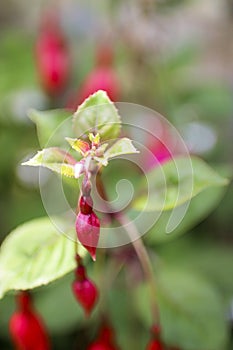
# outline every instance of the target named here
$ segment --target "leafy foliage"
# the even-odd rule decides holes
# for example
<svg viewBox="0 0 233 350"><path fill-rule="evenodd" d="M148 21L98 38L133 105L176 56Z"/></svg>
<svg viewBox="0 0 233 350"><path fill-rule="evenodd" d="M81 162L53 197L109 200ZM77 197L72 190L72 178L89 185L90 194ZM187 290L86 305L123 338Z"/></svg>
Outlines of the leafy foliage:
<svg viewBox="0 0 233 350"><path fill-rule="evenodd" d="M60 109L59 110L41 111L34 110L30 110L28 114L30 119L36 124L38 137L40 144L42 148L49 145L49 147L56 146L56 147L65 145L65 137L72 134L72 127L71 118L69 121L70 112Z"/></svg>
<svg viewBox="0 0 233 350"><path fill-rule="evenodd" d="M74 243L59 232L52 223L49 218L42 218L30 221L20 226L8 235L1 247L0 258L0 298L9 290L22 290L31 289L46 284L63 276L75 268L74 252ZM80 249L80 254L84 256L84 251Z"/></svg>
<svg viewBox="0 0 233 350"><path fill-rule="evenodd" d="M140 189L140 192L147 192L147 187L149 192L150 193L141 195L134 201L133 208L139 211L143 210L150 211L169 210L178 206L184 203L209 187L220 186L227 185L228 181L220 176L214 171L202 160L196 157L178 157L167 162L160 167L157 167L149 173L147 174L146 179Z"/></svg>
<svg viewBox="0 0 233 350"><path fill-rule="evenodd" d="M72 157L72 156L58 148L54 147L55 148L48 148L38 152L33 158L23 164L23 165L36 166L42 166L47 168L62 175L64 175L68 177L74 177L75 175L75 170L74 166L76 162Z"/></svg>
<svg viewBox="0 0 233 350"><path fill-rule="evenodd" d="M74 132L77 137L85 136L88 137L89 133L99 134L102 141L118 138L121 127L121 120L116 108L107 95L105 91L98 91L83 102L79 107L75 114L74 113L73 124Z"/></svg>
<svg viewBox="0 0 233 350"><path fill-rule="evenodd" d="M161 316L162 334L164 339L167 344L175 345L186 350L195 350L200 348L204 350L214 350L223 349L226 345L227 341L227 337L225 313L225 308L219 295L212 285L191 270L168 268L162 268L157 277L158 302ZM138 312L142 320L149 326L152 322L149 302L146 296L149 292L147 286L141 286L136 293L135 304L138 309Z"/></svg>

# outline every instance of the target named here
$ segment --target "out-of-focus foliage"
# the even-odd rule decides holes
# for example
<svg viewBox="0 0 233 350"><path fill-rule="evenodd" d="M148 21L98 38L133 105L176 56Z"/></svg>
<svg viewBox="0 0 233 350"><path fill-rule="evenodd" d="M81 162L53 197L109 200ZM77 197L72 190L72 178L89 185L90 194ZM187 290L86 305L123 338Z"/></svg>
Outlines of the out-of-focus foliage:
<svg viewBox="0 0 233 350"><path fill-rule="evenodd" d="M113 44L115 52L114 68L119 77L123 101L141 104L152 108L164 115L177 127L193 153L212 163L232 163L233 104L232 99L231 55L232 45L228 35L232 29L232 19L229 12L229 1L183 1L161 0L156 3L150 0L100 1L92 4L83 0L60 1L60 17L69 42L73 58L71 79L64 96L55 101L46 96L40 86L35 67L34 49L42 8L26 1L18 2L14 0L8 2L3 0L1 6L0 27L0 178L0 234L1 240L18 225L32 219L46 215L40 196L38 184L39 177L37 169L23 170L20 164L46 144L52 132L72 112L35 112L35 109L43 111L67 106L70 97L78 93L82 82L95 65L95 50L99 43L107 41ZM231 350L230 337L232 322L230 311L233 296L232 271L232 184L227 192L225 187L207 189L192 199L185 217L176 229L169 235L165 234L169 211L163 213L152 229L143 237L150 254L158 281L158 297L163 328L163 338L174 346L178 345L184 350ZM121 349L144 349L150 337L151 315L140 267L134 254L120 249L107 251L107 258L100 251L99 260L94 267L88 263L88 271L102 291L101 301L91 321L85 320L71 293L70 284L74 277L70 274L46 286L38 288L33 292L36 307L46 321L55 349L85 349L94 338L101 315L107 313L116 331L118 342ZM120 179L127 178L137 189L140 169L127 163L115 160L102 174L110 198L114 199L117 194L115 186ZM10 349L7 325L14 308L14 299L11 293L0 301L0 349ZM52 140L50 146L63 146L67 143L62 136L70 136L59 129ZM65 191L68 198L76 195L71 182ZM226 172L220 169L221 175L232 178L231 164ZM29 108L31 118L37 124L38 140L35 126L27 116ZM46 185L49 178L45 175L42 179ZM43 239L38 225L38 239ZM7 268L11 268L14 261L12 257ZM49 117L55 113L58 122ZM64 144L57 144L58 139L64 140ZM29 239L24 248L30 249ZM48 266L53 262L48 255ZM43 275L43 265L38 272ZM29 232L30 239L36 232ZM122 173L117 172L121 165Z"/></svg>

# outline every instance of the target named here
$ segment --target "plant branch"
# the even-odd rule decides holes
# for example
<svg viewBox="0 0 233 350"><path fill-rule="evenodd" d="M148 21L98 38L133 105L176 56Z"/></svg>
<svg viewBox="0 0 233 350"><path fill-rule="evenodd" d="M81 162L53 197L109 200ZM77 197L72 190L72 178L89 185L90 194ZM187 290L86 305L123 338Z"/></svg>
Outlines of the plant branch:
<svg viewBox="0 0 233 350"><path fill-rule="evenodd" d="M116 219L124 228L130 238L141 265L144 272L145 277L150 287L152 310L153 315L154 319L154 323L159 323L159 312L158 307L155 301L156 295L156 289L153 271L149 256L141 238L136 226L135 226L133 222L129 220L127 216L122 212L112 212L110 205L108 204L108 198L101 178L101 174L97 173L96 183L97 189L101 197L106 201L106 207L108 207L110 215Z"/></svg>

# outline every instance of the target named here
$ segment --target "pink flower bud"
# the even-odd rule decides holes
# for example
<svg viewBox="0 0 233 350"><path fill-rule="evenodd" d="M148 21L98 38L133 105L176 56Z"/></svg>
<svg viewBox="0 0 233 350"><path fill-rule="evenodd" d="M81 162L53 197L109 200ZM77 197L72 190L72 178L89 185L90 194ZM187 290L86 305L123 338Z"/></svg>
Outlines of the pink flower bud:
<svg viewBox="0 0 233 350"><path fill-rule="evenodd" d="M90 73L86 77L83 83L75 96L72 97L68 103L67 108L72 110L76 110L81 103L87 98L99 90L104 90L107 94L111 100L115 102L120 100L120 86L118 78L113 66L114 57L114 53L111 47L105 44L97 48L96 55L96 65Z"/></svg>
<svg viewBox="0 0 233 350"><path fill-rule="evenodd" d="M66 85L69 76L70 66L70 59L68 51L67 44L62 32L58 19L54 13L50 13L44 15L43 21L39 35L36 45L36 58L38 71L40 80L45 92L52 96L57 95L62 92Z"/></svg>
<svg viewBox="0 0 233 350"><path fill-rule="evenodd" d="M76 220L76 228L77 236L80 242L89 252L91 256L94 261L96 260L96 248L98 244L100 231L100 223L98 218L94 212L93 211L89 214L78 213Z"/></svg>
<svg viewBox="0 0 233 350"><path fill-rule="evenodd" d="M44 327L43 323L40 318L33 309L31 304L30 295L25 292L21 292L17 298L19 310L13 314L10 320L9 327L11 337L14 344L17 349L30 350L50 350L50 345L47 333Z"/></svg>
<svg viewBox="0 0 233 350"><path fill-rule="evenodd" d="M89 345L88 350L117 350L114 346L107 344L101 341L97 341Z"/></svg>
<svg viewBox="0 0 233 350"><path fill-rule="evenodd" d="M84 309L87 316L89 316L95 305L98 299L98 291L96 286L91 280L86 277L86 274L84 266L80 265L76 270L75 274L76 276L76 280L74 281L72 286L73 292L77 300L83 308Z"/></svg>

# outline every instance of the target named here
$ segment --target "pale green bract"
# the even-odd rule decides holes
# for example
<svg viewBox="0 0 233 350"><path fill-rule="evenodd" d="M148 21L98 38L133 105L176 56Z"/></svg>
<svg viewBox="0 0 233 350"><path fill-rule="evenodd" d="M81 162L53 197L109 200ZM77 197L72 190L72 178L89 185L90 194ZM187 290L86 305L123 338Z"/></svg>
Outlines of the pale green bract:
<svg viewBox="0 0 233 350"><path fill-rule="evenodd" d="M44 149L42 151L38 151L38 152L34 157L27 161L22 164L23 165L34 166L41 166L49 169L55 172L65 176L74 178L75 176L75 168L74 166L77 161L69 154L62 150L58 148L54 147L50 148Z"/></svg>
<svg viewBox="0 0 233 350"><path fill-rule="evenodd" d="M66 237L58 231L49 218L41 218L33 220L21 225L9 234L3 243L0 250L0 297L2 298L7 291L14 290L25 290L30 289L47 284L65 275L74 269L76 265L74 257L75 247L75 243ZM79 245L79 253L83 258L86 253L84 248Z"/></svg>
<svg viewBox="0 0 233 350"><path fill-rule="evenodd" d="M132 154L139 153L131 142L133 141L125 137L116 141L112 146L108 148L102 157L95 157L94 159L98 162L105 166L107 165L109 160L115 157L126 154Z"/></svg>

